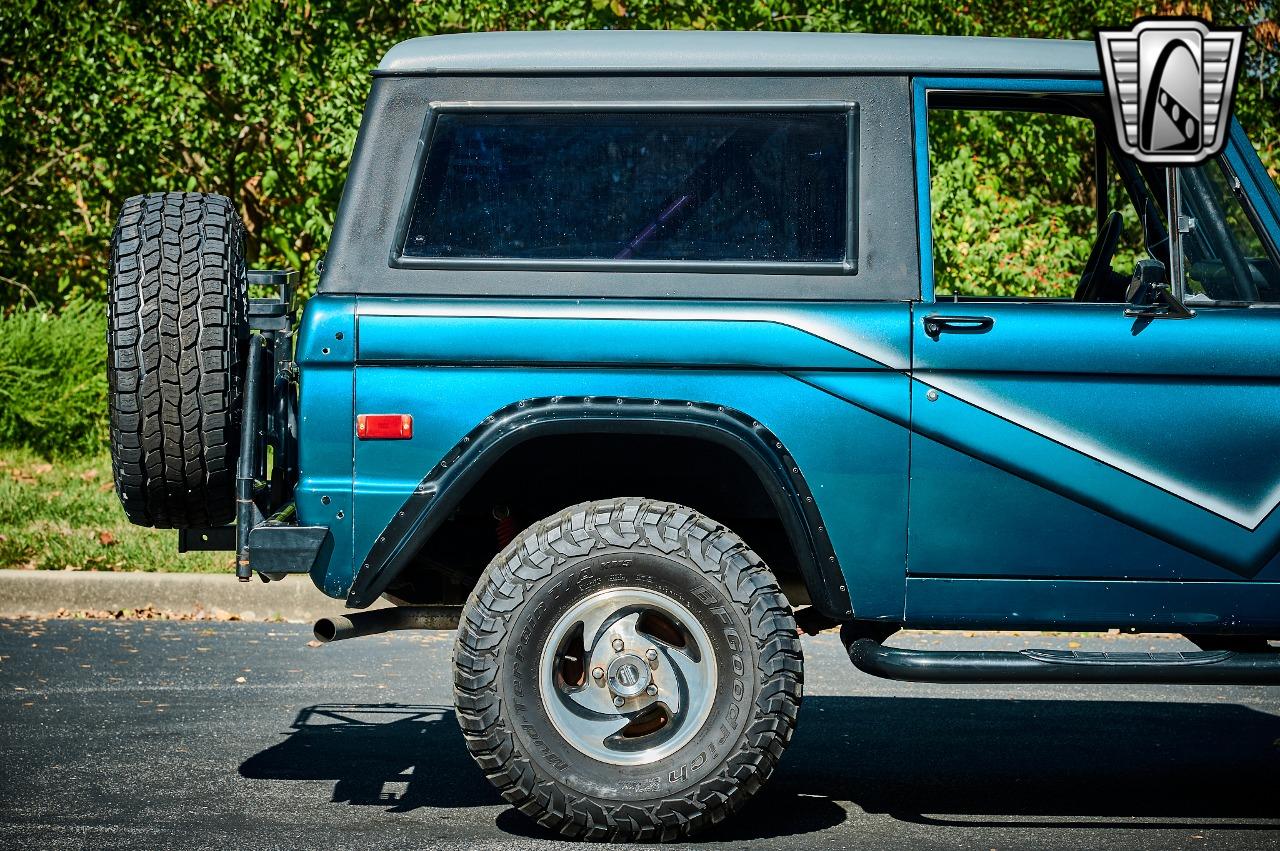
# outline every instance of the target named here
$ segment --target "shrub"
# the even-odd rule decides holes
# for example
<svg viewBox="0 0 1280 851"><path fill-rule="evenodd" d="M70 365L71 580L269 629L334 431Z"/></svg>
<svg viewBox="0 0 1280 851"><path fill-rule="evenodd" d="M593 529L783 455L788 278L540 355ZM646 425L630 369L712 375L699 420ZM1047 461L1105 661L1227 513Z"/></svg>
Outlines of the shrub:
<svg viewBox="0 0 1280 851"><path fill-rule="evenodd" d="M81 302L67 307L57 313L40 310L18 311L0 319L0 445L27 447L47 457L70 456L101 451L107 437L106 320L104 307Z"/></svg>

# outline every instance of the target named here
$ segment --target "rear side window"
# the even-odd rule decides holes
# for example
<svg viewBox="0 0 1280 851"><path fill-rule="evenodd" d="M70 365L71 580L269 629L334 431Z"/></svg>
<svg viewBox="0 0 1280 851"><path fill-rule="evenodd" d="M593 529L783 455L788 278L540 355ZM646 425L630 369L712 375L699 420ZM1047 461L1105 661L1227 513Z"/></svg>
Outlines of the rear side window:
<svg viewBox="0 0 1280 851"><path fill-rule="evenodd" d="M851 259L851 110L822 111L700 112L528 112L440 111L434 115L424 164L403 243L403 257L449 260L580 261L638 261L845 264Z"/></svg>

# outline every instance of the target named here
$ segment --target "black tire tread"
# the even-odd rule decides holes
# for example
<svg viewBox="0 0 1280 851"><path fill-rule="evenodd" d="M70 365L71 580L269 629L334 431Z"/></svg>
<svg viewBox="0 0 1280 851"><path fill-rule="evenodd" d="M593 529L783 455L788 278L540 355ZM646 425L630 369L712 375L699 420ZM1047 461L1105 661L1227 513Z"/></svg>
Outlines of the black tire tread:
<svg viewBox="0 0 1280 851"><path fill-rule="evenodd" d="M576 505L529 528L490 563L465 606L455 648L455 708L468 750L505 800L547 828L573 838L601 841L672 841L723 820L752 796L771 775L794 731L802 696L802 651L792 611L773 574L742 540L724 527L690 509L656 500L620 498ZM606 548L644 547L686 558L720 583L747 616L760 661L753 719L716 771L680 795L638 805L590 798L541 775L534 763L522 754L505 721L498 691L499 649L507 627L534 584L554 573L567 558Z"/></svg>
<svg viewBox="0 0 1280 851"><path fill-rule="evenodd" d="M227 524L234 518L234 479L239 440L240 354L247 335L243 224L229 199L215 194L168 192L132 196L124 204L112 237L108 298L109 408L113 478L126 515L133 524L162 528L201 528Z"/></svg>

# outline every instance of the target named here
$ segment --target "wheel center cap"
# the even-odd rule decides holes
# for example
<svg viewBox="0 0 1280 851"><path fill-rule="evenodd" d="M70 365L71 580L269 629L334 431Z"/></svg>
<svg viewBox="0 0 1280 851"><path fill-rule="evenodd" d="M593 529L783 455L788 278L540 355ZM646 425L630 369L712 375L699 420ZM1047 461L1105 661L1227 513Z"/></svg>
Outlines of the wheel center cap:
<svg viewBox="0 0 1280 851"><path fill-rule="evenodd" d="M608 686L615 695L625 698L634 697L644 692L651 681L649 665L638 656L633 654L625 654L619 656L610 662L607 673Z"/></svg>

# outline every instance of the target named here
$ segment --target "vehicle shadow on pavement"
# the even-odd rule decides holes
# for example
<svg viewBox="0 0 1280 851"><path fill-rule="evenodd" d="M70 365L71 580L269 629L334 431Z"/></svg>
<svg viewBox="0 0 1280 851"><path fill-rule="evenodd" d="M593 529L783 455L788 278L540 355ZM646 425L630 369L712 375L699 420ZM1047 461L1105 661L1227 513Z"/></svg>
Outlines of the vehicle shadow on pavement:
<svg viewBox="0 0 1280 851"><path fill-rule="evenodd" d="M1198 819L1280 819L1280 801L1273 792L1280 767L1280 717L1235 704L1095 700L975 699L908 697L815 697L805 700L799 728L777 774L761 792L759 807L748 807L764 823L777 811L773 796L823 795L904 821L976 827L1023 825L1104 828L1109 821L1124 829L1195 827ZM730 822L709 839L746 838L752 828L751 816ZM1268 827L1254 822L1238 825L1253 830Z"/></svg>
<svg viewBox="0 0 1280 851"><path fill-rule="evenodd" d="M295 780L334 780L333 803L380 806L399 812L425 807L449 808L500 805L503 800L476 767L465 748L451 706L388 704L321 704L300 709L285 740L245 760L238 769L241 776L252 779Z"/></svg>
<svg viewBox="0 0 1280 851"><path fill-rule="evenodd" d="M1276 819L1280 829L1280 802L1271 792L1280 773L1280 717L1235 704L1150 702L815 696L805 700L800 726L778 771L751 805L719 827L698 835L693 841L734 841L804 834L836 826L847 818L845 803L908 822L975 827L1009 825L1105 828L1109 822L1125 829L1195 827L1212 818L1216 829L1231 829L1221 819ZM393 811L499 805L503 803L466 754L451 707L388 705L317 705L301 710L287 739L249 758L239 768L243 777L259 779L335 780L333 802L387 807ZM497 828L521 836L548 837L552 835L511 809L497 817ZM1252 830L1268 827L1255 821L1237 825Z"/></svg>

